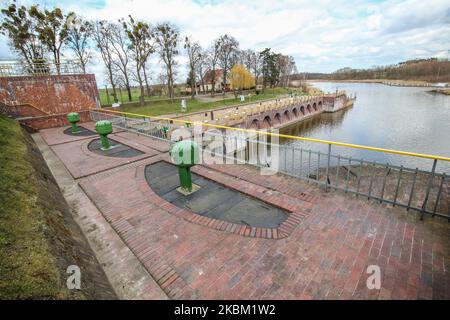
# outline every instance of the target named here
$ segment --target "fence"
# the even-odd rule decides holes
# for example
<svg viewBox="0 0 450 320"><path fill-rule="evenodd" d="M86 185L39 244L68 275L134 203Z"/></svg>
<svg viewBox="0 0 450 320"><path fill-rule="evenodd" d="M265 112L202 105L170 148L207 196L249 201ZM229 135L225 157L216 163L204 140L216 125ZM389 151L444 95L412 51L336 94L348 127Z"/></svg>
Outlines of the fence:
<svg viewBox="0 0 450 320"><path fill-rule="evenodd" d="M30 76L53 75L82 74L84 73L84 71L80 64L76 61L68 60L57 64L50 62L40 62L28 63L24 61L0 62L0 77L13 76Z"/></svg>
<svg viewBox="0 0 450 320"><path fill-rule="evenodd" d="M449 199L449 184L448 173L436 171L438 162L450 163L450 158L438 156L371 147L331 141L285 135L268 132L201 123L200 131L194 122L182 120L148 116L108 110L91 111L91 120L96 121L106 119L111 121L115 127L169 142L180 139L196 139L201 137L201 148L206 156L205 160L218 159L217 154L226 163L248 164L267 169L269 165L274 167L275 161L278 172L321 185L326 189L331 188L362 197L420 212L422 220L425 214L450 218ZM430 170L427 170L377 161L349 157L335 152L339 148L361 149L400 156L421 158L430 161ZM280 138L286 140L296 140L312 143L315 148L304 148L275 141Z"/></svg>

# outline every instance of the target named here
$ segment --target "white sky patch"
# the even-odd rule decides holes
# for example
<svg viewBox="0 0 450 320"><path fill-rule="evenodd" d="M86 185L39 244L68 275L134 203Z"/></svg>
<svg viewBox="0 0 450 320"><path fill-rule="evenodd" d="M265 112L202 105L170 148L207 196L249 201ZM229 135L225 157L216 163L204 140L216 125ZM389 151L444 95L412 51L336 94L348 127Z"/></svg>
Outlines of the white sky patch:
<svg viewBox="0 0 450 320"><path fill-rule="evenodd" d="M450 46L450 2L446 0L429 0L382 1L364 0L355 1L333 0L281 0L277 1L267 0L250 1L234 0L212 1L162 0L107 0L103 1L89 0L74 1L64 0L58 1L46 0L41 2L42 6L51 7L55 4L68 11L72 10L89 19L104 19L114 21L130 14L135 18L145 20L154 25L159 22L170 21L178 26L182 34L181 40L187 35L200 42L203 47L209 47L217 37L226 33L235 37L243 49L251 48L257 51L269 46L275 51L291 55L295 58L299 71L314 72L331 72L344 67L366 68L376 65L391 64L409 59L435 57L445 58ZM187 59L181 45L180 50L177 81L184 82L187 76ZM159 59L155 54L151 60L151 69L152 79L156 80L162 70ZM12 58L13 54L7 48L6 39L0 36L0 59ZM97 61L88 67L96 73L98 81L103 84L104 77L101 61Z"/></svg>

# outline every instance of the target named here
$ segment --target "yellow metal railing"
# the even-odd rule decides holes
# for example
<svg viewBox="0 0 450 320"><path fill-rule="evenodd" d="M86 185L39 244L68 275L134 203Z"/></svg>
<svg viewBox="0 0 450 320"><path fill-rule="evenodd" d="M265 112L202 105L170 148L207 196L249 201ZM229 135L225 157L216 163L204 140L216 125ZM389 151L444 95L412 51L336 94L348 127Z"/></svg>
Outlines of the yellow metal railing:
<svg viewBox="0 0 450 320"><path fill-rule="evenodd" d="M248 129L232 127L222 125L177 119L139 114L125 112L113 110L97 109L93 110L107 113L122 114L127 116L152 119L161 121L176 122L194 125L201 125L207 127L252 133L261 134L269 136L275 136L281 138L325 144L364 150L387 153L391 154L437 160L450 162L450 157L425 154L410 152L374 147L341 142L295 136L270 132Z"/></svg>

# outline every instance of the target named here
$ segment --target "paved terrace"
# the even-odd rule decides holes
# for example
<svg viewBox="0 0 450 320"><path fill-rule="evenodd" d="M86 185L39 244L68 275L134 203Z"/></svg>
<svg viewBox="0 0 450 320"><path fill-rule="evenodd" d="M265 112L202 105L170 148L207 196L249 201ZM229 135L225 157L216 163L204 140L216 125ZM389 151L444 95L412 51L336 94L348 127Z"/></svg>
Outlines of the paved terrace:
<svg viewBox="0 0 450 320"><path fill-rule="evenodd" d="M105 224L117 233L126 249L131 251L151 280L134 283L135 298L240 299L450 299L450 236L450 224L444 219L427 217L421 222L416 213L334 191L325 192L316 186L294 178L281 176L261 176L256 168L234 165L198 165L193 168L194 173L291 212L289 218L276 229L251 228L200 216L174 206L153 192L145 179L145 167L150 164L168 160L168 144L128 132L115 131L109 138L143 152L133 158L113 158L100 155L88 150L87 145L96 136L72 136L62 133L65 128L44 129L37 138L43 140L64 165L104 218L95 217L94 231ZM121 260L120 252L113 251L112 235L97 246L107 248L104 252L110 259L121 263L121 270L107 272L111 282L126 273L133 274L138 267L127 259ZM374 264L380 266L382 273L381 290L370 290L366 288L367 267ZM79 213L87 220L94 209ZM82 124L87 129L93 129L93 123ZM49 167L55 173L53 162Z"/></svg>

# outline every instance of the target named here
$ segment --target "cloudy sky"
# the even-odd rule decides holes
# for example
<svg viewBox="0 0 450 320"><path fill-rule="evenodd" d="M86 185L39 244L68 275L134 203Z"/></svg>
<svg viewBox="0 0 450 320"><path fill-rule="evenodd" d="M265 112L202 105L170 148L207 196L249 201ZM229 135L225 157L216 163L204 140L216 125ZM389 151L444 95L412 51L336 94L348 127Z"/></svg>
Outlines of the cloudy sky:
<svg viewBox="0 0 450 320"><path fill-rule="evenodd" d="M239 42L241 48L259 50L269 46L276 51L294 56L299 71L316 72L330 72L343 67L365 68L377 65L391 64L408 59L431 57L446 57L450 48L450 2L446 0L425 0L386 1L370 0L352 1L330 0L256 0L128 0L86 0L70 1L66 0L24 1L18 3L38 3L45 8L57 5L66 10L72 10L89 19L103 19L116 20L129 14L136 18L144 19L153 24L164 21L176 23L184 35L190 35L207 48L218 35L227 33L234 36ZM7 48L6 38L0 38L0 60L15 57ZM179 56L179 80L184 79L186 58ZM98 78L103 78L100 61L91 67L92 72L96 73ZM155 76L158 72L159 61L156 56L153 60ZM8 2L2 0L3 6Z"/></svg>

